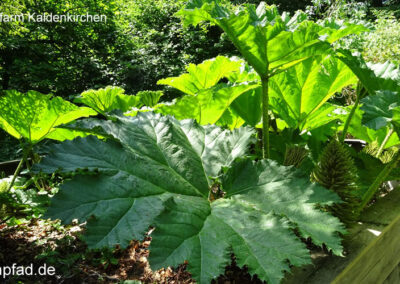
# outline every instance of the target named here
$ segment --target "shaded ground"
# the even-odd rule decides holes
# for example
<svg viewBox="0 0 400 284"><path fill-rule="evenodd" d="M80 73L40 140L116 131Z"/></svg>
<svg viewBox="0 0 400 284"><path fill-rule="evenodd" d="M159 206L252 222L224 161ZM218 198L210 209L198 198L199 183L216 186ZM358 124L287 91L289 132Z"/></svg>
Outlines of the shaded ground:
<svg viewBox="0 0 400 284"><path fill-rule="evenodd" d="M67 227L61 226L58 222L33 219L29 223L11 227L0 225L0 268L14 264L27 266L33 264L36 269L44 264L55 267L57 275L49 276L20 276L3 280L0 273L0 283L123 283L127 280L138 280L144 283L177 283L188 284L194 282L184 265L174 268L161 269L155 272L151 270L147 261L148 253L148 247L152 238L148 237L142 242L132 241L127 249L89 251L80 237L83 227L75 223ZM284 283L327 283L334 279L354 257L373 240L377 238L376 233L382 231L399 213L400 190L394 190L384 197L379 199L376 203L365 211L361 217L361 221L349 228L349 234L344 237L344 244L346 248L345 257L331 256L323 249L313 246L309 240L304 240L311 252L313 264L293 269L293 274L288 274ZM256 278L252 279L245 269L239 269L234 263L226 268L225 274L219 277L213 284L244 284L249 283L256 284L263 283ZM133 281L124 283L134 284Z"/></svg>
<svg viewBox="0 0 400 284"><path fill-rule="evenodd" d="M28 266L33 264L34 271L45 264L56 268L56 274L52 276L16 276L6 279L4 283L121 283L125 280L138 280L144 283L180 283L184 284L195 283L185 268L184 264L174 269L170 268L162 269L154 272L150 269L147 259L148 253L147 249L151 240L150 236L143 242L132 241L126 250L117 249L113 251L106 250L100 251L88 251L86 245L78 238L83 228L78 225L69 226L68 228L61 226L56 222L48 222L40 219L36 219L27 224L11 227L0 225L0 267L9 266L13 264ZM239 269L233 261L232 265L226 268L225 275L220 276L213 284L248 283L263 283L257 279L252 279L245 269ZM4 280L0 278L0 283Z"/></svg>

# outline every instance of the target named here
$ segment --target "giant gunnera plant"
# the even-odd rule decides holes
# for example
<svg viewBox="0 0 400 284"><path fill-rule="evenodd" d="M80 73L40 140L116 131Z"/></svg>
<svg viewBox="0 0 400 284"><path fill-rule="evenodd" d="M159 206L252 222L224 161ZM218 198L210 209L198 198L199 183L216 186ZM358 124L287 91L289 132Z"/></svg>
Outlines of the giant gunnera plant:
<svg viewBox="0 0 400 284"><path fill-rule="evenodd" d="M208 283L224 272L224 267L230 264L232 252L239 266L247 266L250 273L270 283L279 283L292 264L298 266L311 263L310 254L301 238L310 239L316 246L324 245L335 254L341 254L342 248L339 233L345 231L338 219L317 208L340 200L337 195L317 184L311 183L308 176L293 167L281 166L271 160L254 161L246 157L253 139L254 129L246 127L228 131L212 125L202 126L193 120L177 120L171 117L149 112L139 114L135 117L115 117L115 121L89 121L86 125L102 131L108 138L104 141L92 136L77 139L52 146L52 151L34 169L48 173L58 172L69 173L84 169L88 170L86 175L81 171L63 184L59 192L53 199L46 216L69 224L74 218L82 222L87 221L86 241L91 248L120 246L125 248L132 239L142 240L152 225L155 229L152 233L149 260L152 269L170 266L176 266L187 261L187 269L198 283ZM220 199L215 199L212 191L216 183L223 192Z"/></svg>

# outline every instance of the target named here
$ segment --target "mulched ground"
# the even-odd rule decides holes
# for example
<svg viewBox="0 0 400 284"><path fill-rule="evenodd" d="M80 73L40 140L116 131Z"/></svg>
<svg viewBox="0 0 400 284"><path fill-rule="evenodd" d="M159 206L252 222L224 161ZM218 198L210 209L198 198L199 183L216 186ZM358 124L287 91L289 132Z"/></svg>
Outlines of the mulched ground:
<svg viewBox="0 0 400 284"><path fill-rule="evenodd" d="M125 280L138 280L144 283L168 283L173 284L178 283L187 284L195 282L185 268L185 263L175 268L168 268L155 271L151 270L147 261L148 253L147 249L151 241L149 236L142 242L132 241L126 250L116 249L108 255L101 252L88 251L86 246L79 236L83 227L76 224L67 228L61 226L56 222L51 222L38 219L34 219L28 224L11 227L0 225L0 267L9 266L13 264L27 266L33 263L35 269L46 264L56 267L56 276L19 276L3 280L0 274L0 283L50 283L121 283ZM248 283L257 284L264 282L250 276L245 269L238 269L233 260L231 265L226 268L225 274L220 276L213 284L244 284Z"/></svg>

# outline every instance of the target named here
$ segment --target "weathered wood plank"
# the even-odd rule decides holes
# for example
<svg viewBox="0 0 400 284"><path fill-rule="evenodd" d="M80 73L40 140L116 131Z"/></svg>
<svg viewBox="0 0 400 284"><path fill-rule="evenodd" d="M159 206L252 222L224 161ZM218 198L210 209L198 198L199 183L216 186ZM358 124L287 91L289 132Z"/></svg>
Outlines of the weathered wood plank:
<svg viewBox="0 0 400 284"><path fill-rule="evenodd" d="M393 270L389 276L384 282L384 284L399 284L400 282L400 263L398 267Z"/></svg>
<svg viewBox="0 0 400 284"><path fill-rule="evenodd" d="M397 188L384 197L379 199L376 203L368 208L362 214L361 222L357 222L347 229L349 233L344 236L343 244L345 248L345 257L333 256L320 249L314 249L311 254L313 260L313 264L305 266L293 268L291 272L287 274L281 284L313 284L330 283L352 263L369 245L372 242L378 238L389 224L393 222L400 214L400 188ZM387 284L400 284L400 281L392 283L384 283ZM398 241L400 242L400 236L397 236Z"/></svg>
<svg viewBox="0 0 400 284"><path fill-rule="evenodd" d="M383 283L400 262L400 216L398 216L381 234L378 238L371 242L366 249L361 252L352 263L346 267L338 277L332 282L333 284L360 283L366 284L369 283L374 284L379 283Z"/></svg>

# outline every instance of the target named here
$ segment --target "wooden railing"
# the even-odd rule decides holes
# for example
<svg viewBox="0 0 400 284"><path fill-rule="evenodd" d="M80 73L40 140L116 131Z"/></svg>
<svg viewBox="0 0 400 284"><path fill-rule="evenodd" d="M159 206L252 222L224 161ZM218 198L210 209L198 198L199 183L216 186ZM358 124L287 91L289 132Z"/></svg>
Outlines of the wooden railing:
<svg viewBox="0 0 400 284"><path fill-rule="evenodd" d="M367 248L362 251L338 276L331 284L352 284L356 283L369 284L378 284L383 283L392 284L399 284L400 282L399 268L400 262L400 216L398 216L390 225L386 227L379 237L370 243Z"/></svg>

